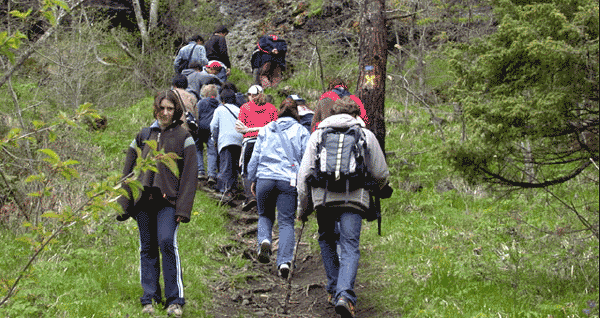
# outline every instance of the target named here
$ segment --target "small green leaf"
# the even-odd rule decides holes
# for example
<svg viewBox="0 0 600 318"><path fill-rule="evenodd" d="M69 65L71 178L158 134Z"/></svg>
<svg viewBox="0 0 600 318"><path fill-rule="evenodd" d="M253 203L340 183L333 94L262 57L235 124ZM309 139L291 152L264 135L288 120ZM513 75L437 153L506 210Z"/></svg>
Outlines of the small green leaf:
<svg viewBox="0 0 600 318"><path fill-rule="evenodd" d="M60 218L61 216L54 211L46 211L41 215L42 217L51 218Z"/></svg>
<svg viewBox="0 0 600 318"><path fill-rule="evenodd" d="M60 162L60 158L59 157L53 150L45 148L46 149L40 149L39 151L47 155L48 157L43 160L52 164L56 164Z"/></svg>
<svg viewBox="0 0 600 318"><path fill-rule="evenodd" d="M29 11L23 12L17 10L13 10L8 13L15 17L24 19L30 15L32 11L31 7L30 9L27 10Z"/></svg>

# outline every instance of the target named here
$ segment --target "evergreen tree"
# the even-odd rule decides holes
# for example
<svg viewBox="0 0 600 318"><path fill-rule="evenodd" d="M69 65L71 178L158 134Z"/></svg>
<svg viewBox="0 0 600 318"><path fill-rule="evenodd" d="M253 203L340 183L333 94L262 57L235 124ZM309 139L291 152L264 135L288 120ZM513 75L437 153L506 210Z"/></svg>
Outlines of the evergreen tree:
<svg viewBox="0 0 600 318"><path fill-rule="evenodd" d="M598 1L586 0L515 1L501 0L496 3L499 25L495 33L472 44L457 44L448 50L456 77L452 93L470 129L467 141L454 145L448 155L457 170L461 172L471 181L481 181L513 187L538 188L568 181L594 165L598 163L598 103L599 99L598 74L598 46L599 18Z"/></svg>

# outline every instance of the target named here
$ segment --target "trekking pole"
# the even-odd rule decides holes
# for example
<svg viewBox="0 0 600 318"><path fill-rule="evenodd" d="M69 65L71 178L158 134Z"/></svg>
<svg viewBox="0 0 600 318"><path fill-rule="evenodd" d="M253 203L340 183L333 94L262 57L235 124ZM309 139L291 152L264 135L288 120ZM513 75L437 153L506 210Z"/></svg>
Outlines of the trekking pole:
<svg viewBox="0 0 600 318"><path fill-rule="evenodd" d="M297 257L299 246L304 228L306 222L304 221L303 220L301 228L299 232L298 239L296 245L292 262L290 272L287 279L287 287L285 300L284 307L284 314L288 314L288 307L289 301L291 294L291 287L292 277L295 271L295 262Z"/></svg>

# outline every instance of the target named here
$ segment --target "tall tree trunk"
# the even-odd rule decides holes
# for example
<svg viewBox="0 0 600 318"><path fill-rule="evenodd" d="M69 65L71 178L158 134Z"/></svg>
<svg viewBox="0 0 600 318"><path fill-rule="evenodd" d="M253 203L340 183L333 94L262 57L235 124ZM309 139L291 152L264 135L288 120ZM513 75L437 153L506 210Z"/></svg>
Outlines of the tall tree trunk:
<svg viewBox="0 0 600 318"><path fill-rule="evenodd" d="M132 2L136 19L142 40L142 52L144 52L144 49L146 45L150 41L148 32L148 28L146 27L146 23L144 18L143 15L142 9L139 0L133 0Z"/></svg>
<svg viewBox="0 0 600 318"><path fill-rule="evenodd" d="M158 8L159 0L152 0L151 3L150 7L149 22L148 30L149 32L156 28L158 23Z"/></svg>
<svg viewBox="0 0 600 318"><path fill-rule="evenodd" d="M369 122L367 126L376 136L383 151L385 151L385 137L386 131L384 117L384 107L385 87L387 56L388 52L386 39L387 33L386 29L385 6L385 0L364 0L361 10L360 25L359 60L359 76L357 84L357 95L365 106Z"/></svg>

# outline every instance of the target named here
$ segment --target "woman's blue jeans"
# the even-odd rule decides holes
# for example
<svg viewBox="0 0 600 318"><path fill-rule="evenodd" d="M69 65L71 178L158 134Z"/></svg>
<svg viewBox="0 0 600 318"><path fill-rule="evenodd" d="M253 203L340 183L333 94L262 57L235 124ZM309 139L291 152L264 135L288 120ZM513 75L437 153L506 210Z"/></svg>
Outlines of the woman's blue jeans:
<svg viewBox="0 0 600 318"><path fill-rule="evenodd" d="M181 264L179 254L177 240L177 232L179 225L176 221L175 212L175 208L171 206L158 207L158 211L153 209L149 211L140 211L135 218L138 224L140 244L140 278L143 291L143 295L140 299L142 305L151 304L153 299L158 303L162 303L161 292L161 287L159 282L161 269L160 260L162 257L162 269L166 301L166 305L176 304L185 305L183 288Z"/></svg>
<svg viewBox="0 0 600 318"><path fill-rule="evenodd" d="M297 191L295 187L291 186L289 181L285 181L266 179L258 179L256 186L256 193L257 207L259 216L258 225L258 245L265 239L272 243L272 229L275 219L275 210L277 210L277 216L279 231L279 244L277 256L277 264L278 266L284 263L291 263L293 257L295 234L294 230L295 218L295 214L297 203Z"/></svg>
<svg viewBox="0 0 600 318"><path fill-rule="evenodd" d="M218 160L218 156L216 148L214 144L214 140L211 136L207 142L206 153L206 158L208 171L205 171L204 160L204 144L200 142L196 142L198 172L201 173L207 172L208 177L217 178Z"/></svg>

